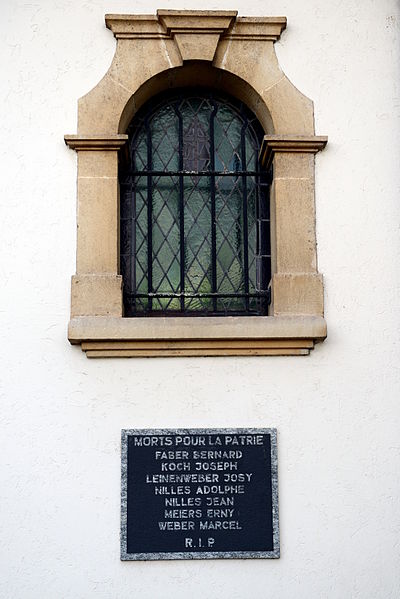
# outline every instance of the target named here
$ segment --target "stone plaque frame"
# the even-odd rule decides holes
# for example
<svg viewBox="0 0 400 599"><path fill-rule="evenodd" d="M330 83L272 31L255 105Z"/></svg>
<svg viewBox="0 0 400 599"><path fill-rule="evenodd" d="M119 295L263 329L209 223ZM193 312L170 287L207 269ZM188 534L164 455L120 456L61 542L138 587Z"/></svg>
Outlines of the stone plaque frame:
<svg viewBox="0 0 400 599"><path fill-rule="evenodd" d="M120 537L121 561L154 560L201 559L218 559L222 558L229 559L280 558L279 521L278 498L278 469L277 446L277 430L273 428L242 428L216 429L122 429L121 434L121 526ZM128 499L128 440L130 436L207 435L256 435L270 435L270 443L271 451L270 456L271 472L272 510L272 525L273 551L204 551L127 553L128 530L127 525Z"/></svg>

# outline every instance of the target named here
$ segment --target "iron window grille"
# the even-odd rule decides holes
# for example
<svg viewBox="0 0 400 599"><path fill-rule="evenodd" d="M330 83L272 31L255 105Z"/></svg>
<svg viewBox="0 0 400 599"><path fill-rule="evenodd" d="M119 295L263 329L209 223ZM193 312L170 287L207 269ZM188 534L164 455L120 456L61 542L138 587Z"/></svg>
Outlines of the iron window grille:
<svg viewBox="0 0 400 599"><path fill-rule="evenodd" d="M258 153L264 132L256 117L241 101L212 91L194 88L161 95L147 103L134 117L128 129L129 141L120 157L119 173L120 187L120 261L124 284L124 316L197 315L266 315L268 306L268 287L271 273L269 194L272 173L262 173L259 168Z"/></svg>

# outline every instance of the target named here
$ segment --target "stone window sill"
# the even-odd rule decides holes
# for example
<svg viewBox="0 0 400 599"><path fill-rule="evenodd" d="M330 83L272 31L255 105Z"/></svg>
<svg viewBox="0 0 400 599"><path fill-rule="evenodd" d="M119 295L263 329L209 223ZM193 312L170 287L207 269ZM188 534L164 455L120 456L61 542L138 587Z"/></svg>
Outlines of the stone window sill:
<svg viewBox="0 0 400 599"><path fill-rule="evenodd" d="M308 355L314 344L325 339L327 333L325 319L319 316L298 315L297 316L241 317L127 318L100 316L83 316L72 318L69 324L69 339L72 344L80 344L87 357L95 358L116 357L209 356L254 355Z"/></svg>

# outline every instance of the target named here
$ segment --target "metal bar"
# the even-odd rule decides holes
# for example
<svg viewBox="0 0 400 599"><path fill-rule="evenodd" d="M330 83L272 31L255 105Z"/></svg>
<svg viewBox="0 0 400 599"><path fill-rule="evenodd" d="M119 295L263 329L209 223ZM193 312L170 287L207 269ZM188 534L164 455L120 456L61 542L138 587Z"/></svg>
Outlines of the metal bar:
<svg viewBox="0 0 400 599"><path fill-rule="evenodd" d="M247 202L247 185L246 176L242 176L243 196L243 251L244 283L245 293L249 293L249 268L248 245L248 225ZM246 153L245 134L248 124L247 115L242 111L242 115L244 119L244 122L241 129L241 153L242 167L246 168ZM249 311L249 304L248 297L246 297L246 311Z"/></svg>
<svg viewBox="0 0 400 599"><path fill-rule="evenodd" d="M152 163L152 141L150 128L148 119L148 115L145 120L145 124L147 140L147 164L149 171L147 174L147 245L147 269L148 275L149 307L150 311L152 308L152 301L151 294L153 290L152 247L152 175L151 171Z"/></svg>
<svg viewBox="0 0 400 599"><path fill-rule="evenodd" d="M188 310L185 311L185 316L192 317L200 318L205 316L210 317L221 317L222 315L237 316L247 316L252 315L256 316L260 314L255 310L250 310L249 312L241 311L236 310L236 311L222 309L218 311L210 311L206 309L203 309L198 311ZM148 310L138 311L135 316L157 318L161 318L177 316L181 316L183 314L179 311L175 310L166 309L162 311Z"/></svg>
<svg viewBox="0 0 400 599"><path fill-rule="evenodd" d="M185 259L184 216L184 189L182 171L183 173L183 126L182 115L178 108L177 103L173 106L178 119L178 142L179 178L179 218L180 240L180 284L181 294L183 294L185 287ZM185 300L183 295L181 295L180 306L182 313L185 309Z"/></svg>
<svg viewBox="0 0 400 599"><path fill-rule="evenodd" d="M211 170L210 175L211 214L211 279L213 293L216 293L217 289L217 269L216 246L216 210L215 187L215 156L214 123L215 116L217 112L218 107L213 98L211 98L211 103L213 109L210 115L210 166ZM213 308L215 312L217 309L217 301L213 296Z"/></svg>
<svg viewBox="0 0 400 599"><path fill-rule="evenodd" d="M203 298L214 297L219 298L225 297L229 298L244 297L251 297L268 296L268 290L263 291L257 291L253 293L249 292L250 293L211 293L192 293L188 292L178 293L161 293L155 292L150 294L138 293L126 293L130 297L141 297L146 298L150 297L155 298L177 298L181 297L192 298Z"/></svg>
<svg viewBox="0 0 400 599"><path fill-rule="evenodd" d="M133 176L144 176L149 174L155 176L209 176L213 175L218 177L223 176L236 176L234 177L243 176L253 176L257 175L257 171L217 171L213 170L205 171L187 171L183 170L169 171L163 171L149 170L145 169L141 171L132 171L129 173Z"/></svg>

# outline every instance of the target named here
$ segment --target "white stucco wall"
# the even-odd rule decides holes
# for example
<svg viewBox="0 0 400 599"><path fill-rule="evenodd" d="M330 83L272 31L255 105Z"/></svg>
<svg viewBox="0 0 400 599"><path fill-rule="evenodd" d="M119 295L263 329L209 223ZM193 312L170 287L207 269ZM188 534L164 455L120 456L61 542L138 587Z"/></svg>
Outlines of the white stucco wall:
<svg viewBox="0 0 400 599"><path fill-rule="evenodd" d="M110 599L128 597L144 599L259 599L269 597L281 599L397 599L400 595L399 570L399 472L400 427L399 324L400 320L399 5L395 0L354 0L327 2L316 0L255 0L251 2L175 0L151 1L3 0L1 7L1 247L1 382L0 449L1 460L0 597L6 599ZM75 271L75 154L64 145L63 134L76 132L76 100L95 85L111 63L115 40L102 22L105 12L153 12L158 8L239 9L241 15L286 15L289 24L276 48L282 68L300 90L315 101L316 133L329 135L329 147L317 157L317 220L319 267L325 277L328 338L307 357L91 360L65 339L69 312L70 275ZM278 427L281 560L119 562L120 428L239 427Z"/></svg>

